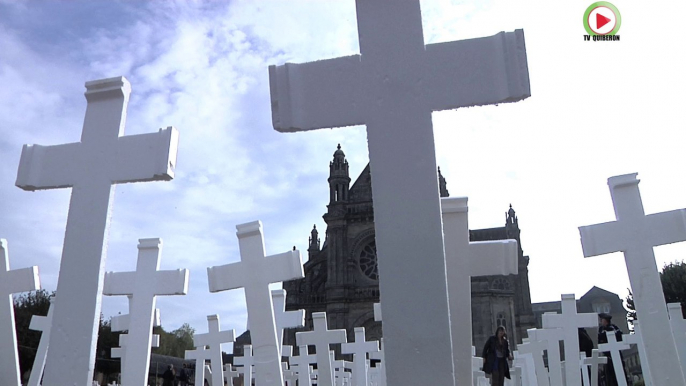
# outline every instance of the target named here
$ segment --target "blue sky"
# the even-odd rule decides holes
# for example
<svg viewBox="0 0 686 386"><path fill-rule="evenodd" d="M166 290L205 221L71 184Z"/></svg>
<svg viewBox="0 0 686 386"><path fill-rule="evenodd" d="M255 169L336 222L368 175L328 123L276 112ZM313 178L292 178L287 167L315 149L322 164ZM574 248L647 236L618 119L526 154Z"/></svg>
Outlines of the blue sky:
<svg viewBox="0 0 686 386"><path fill-rule="evenodd" d="M295 246L305 252L311 225L326 229L322 218L328 198L328 163L338 142L348 156L352 176L356 178L368 161L364 127L291 134L278 134L271 126L267 65L329 58L358 53L354 1L166 2L0 1L0 212L0 237L8 239L12 269L38 264L44 289L55 290L70 191L24 192L14 186L22 144L50 145L79 141L86 106L83 85L88 80L125 75L133 85L125 134L147 133L173 124L181 133L175 181L117 186L109 240L107 271L134 270L138 238L163 237L162 269L190 268L190 289L187 297L159 298L163 326L170 331L187 321L200 332L206 331L206 315L219 313L223 327L244 331L246 315L242 291L209 294L206 267L239 261L235 225L259 219L263 222L267 253L280 253ZM530 281L533 301L557 300L562 292L581 295L595 285L625 296L629 285L621 254L583 259L577 227L615 219L606 180L612 175L639 172L646 214L686 207L684 160L686 87L681 21L685 6L659 1L649 6L614 0L622 15L621 42L583 42L582 15L589 2L457 1L422 1L425 42L432 43L482 36L524 28L533 97L519 103L433 113L438 159L452 196L469 196L471 228L503 226L507 208L511 202L519 215L524 252L530 256ZM656 249L658 265L686 257L686 246L676 244ZM108 316L127 311L124 299L104 298L102 311Z"/></svg>

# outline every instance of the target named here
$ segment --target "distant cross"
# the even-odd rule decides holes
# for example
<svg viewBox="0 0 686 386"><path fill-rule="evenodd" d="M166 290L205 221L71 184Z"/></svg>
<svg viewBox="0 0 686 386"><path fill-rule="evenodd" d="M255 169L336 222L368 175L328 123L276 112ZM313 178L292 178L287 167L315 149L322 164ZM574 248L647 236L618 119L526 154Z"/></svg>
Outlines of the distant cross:
<svg viewBox="0 0 686 386"><path fill-rule="evenodd" d="M606 334L608 342L597 345L599 350L605 352L610 352L615 374L619 386L627 386L625 372L624 374L623 363L620 355L620 351L630 349L630 345L622 341L618 342L614 333Z"/></svg>
<svg viewBox="0 0 686 386"><path fill-rule="evenodd" d="M269 67L273 125L276 130L290 132L366 124L371 168L374 174L372 185L381 295L387 319L395 322L383 328L388 346L388 377L391 385L418 385L431 378L436 385L454 385L454 376L450 335L448 292L440 213L439 191L431 113L445 109L519 101L530 95L523 31L501 33L493 37L424 45L420 1L357 0L357 22L361 54L302 64L289 64Z"/></svg>
<svg viewBox="0 0 686 386"><path fill-rule="evenodd" d="M642 362L641 365L645 386L653 386L652 380L653 378L650 372L650 367L642 364L647 357L642 335L641 326L638 320L633 320L634 334L627 334L623 335L623 342L636 345L639 353L639 357ZM686 364L686 358L682 357L682 350L684 355L686 355L686 348L677 343L677 348L679 351L680 359L682 363ZM681 317L681 311L680 304L676 303L679 307L679 317ZM686 330L682 330L682 333L686 339ZM669 308L670 316L673 311ZM675 337L677 333L673 330ZM682 369L686 369L685 365ZM683 344L686 344L684 340ZM672 322L671 317L670 322Z"/></svg>
<svg viewBox="0 0 686 386"><path fill-rule="evenodd" d="M623 252L634 297L635 310L641 317L647 359L641 363L647 365L651 374L660 374L654 380L655 386L666 386L686 383L677 351L671 331L661 283L655 260L653 247L682 241L686 241L686 209L645 215L638 185L637 173L609 177L608 182L615 212L616 221L588 226L579 227L584 256L588 257L616 252Z"/></svg>
<svg viewBox="0 0 686 386"><path fill-rule="evenodd" d="M331 350L331 362L334 369L334 373L335 383L338 386L344 386L349 385L352 378L352 374L345 369L350 369L353 364L344 360L334 360L334 354Z"/></svg>
<svg viewBox="0 0 686 386"><path fill-rule="evenodd" d="M673 334L683 371L686 371L686 320L683 319L682 307L680 303L670 303L667 305L670 319L670 326ZM634 322L634 329L636 332L636 327L637 319ZM646 358L642 356L641 359ZM645 355L642 352L641 355Z"/></svg>
<svg viewBox="0 0 686 386"><path fill-rule="evenodd" d="M299 251L295 250L276 255L266 256L261 222L257 221L236 226L241 258L241 262L208 268L208 276L210 293L240 288L244 288L247 307L248 317L255 357L256 383L260 385L283 385L283 376L281 372L281 343L277 337L272 299L268 284L305 277Z"/></svg>
<svg viewBox="0 0 686 386"><path fill-rule="evenodd" d="M283 351L283 339L284 329L291 328L303 327L305 322L305 310L285 311L286 299L286 290L280 289L271 291L275 322L276 326L277 340L279 344L280 357L291 355L285 355Z"/></svg>
<svg viewBox="0 0 686 386"><path fill-rule="evenodd" d="M453 357L457 384L469 384L473 383L470 351L472 344L471 283L471 277L517 274L518 270L518 249L516 240L510 240L470 242L469 237L467 197L441 198L441 209L442 213L450 309L453 310L450 315L453 347Z"/></svg>
<svg viewBox="0 0 686 386"><path fill-rule="evenodd" d="M224 368L223 375L229 385L233 385L233 379L238 377L239 376L239 372L233 369L232 368L232 364L228 363L224 365Z"/></svg>
<svg viewBox="0 0 686 386"><path fill-rule="evenodd" d="M194 350L185 350L185 354L184 359L189 360L195 360L195 385L204 385L205 376L204 372L205 368L205 361L211 358L209 349L208 351L204 346L198 347Z"/></svg>
<svg viewBox="0 0 686 386"><path fill-rule="evenodd" d="M145 384L148 379L152 340L152 330L155 320L156 297L163 295L185 295L188 290L188 282L189 272L185 269L159 271L160 264L162 240L158 238L139 239L136 271L124 272L109 272L105 274L103 294L110 296L130 296L129 305L129 326L125 344L126 354L122 358L122 384L127 385Z"/></svg>
<svg viewBox="0 0 686 386"><path fill-rule="evenodd" d="M298 376L298 386L311 386L311 381L312 369L310 365L317 362L316 355L309 354L307 345L299 345L299 356L292 356L289 360L291 367L291 369L295 368Z"/></svg>
<svg viewBox="0 0 686 386"><path fill-rule="evenodd" d="M531 341L546 342L547 346L547 351L549 378L551 386L563 386L562 370L559 341L563 340L562 330L554 328L547 328L545 329L528 329L527 333ZM545 313L553 315L556 313Z"/></svg>
<svg viewBox="0 0 686 386"><path fill-rule="evenodd" d="M356 386L367 386L368 373L367 362L367 354L380 351L378 341L371 341L367 342L365 336L365 327L354 327L355 342L351 343L344 343L341 347L341 353L346 354L353 354L353 363L354 365L353 374Z"/></svg>
<svg viewBox="0 0 686 386"><path fill-rule="evenodd" d="M255 359L256 359L253 355L253 350L252 345L243 345L243 356L238 357L234 356L234 365L237 365L236 370L243 375L243 385L251 385L253 377L253 367L255 364Z"/></svg>
<svg viewBox="0 0 686 386"><path fill-rule="evenodd" d="M15 185L28 191L73 187L69 209L58 282L56 292L60 295L55 304L53 331L60 331L50 335L48 358L46 362L44 386L85 385L92 383L106 254L106 242L115 184L133 182L170 180L174 177L178 132L172 127L153 133L123 137L128 100L131 89L128 81L122 77L87 82L85 95L88 103L80 142L52 146L24 145Z"/></svg>
<svg viewBox="0 0 686 386"><path fill-rule="evenodd" d="M513 366L511 370L512 384L512 386L522 386L522 371L521 367L517 367ZM484 377L484 378L479 380L479 382L483 382L484 386L490 386L490 381ZM482 386L482 383L479 383L478 386Z"/></svg>
<svg viewBox="0 0 686 386"><path fill-rule="evenodd" d="M374 320L378 322L380 322L382 321L382 317L381 304L379 303L374 303L373 306Z"/></svg>
<svg viewBox="0 0 686 386"><path fill-rule="evenodd" d="M295 386L298 378L296 371L289 369L289 365L286 361L281 363L282 367L282 372L284 376L285 384L285 385L290 386Z"/></svg>
<svg viewBox="0 0 686 386"><path fill-rule="evenodd" d="M538 386L550 386L548 372L543 360L543 353L548 347L545 342L530 340L525 343L520 344L518 347L518 351L522 354L530 354L533 361Z"/></svg>
<svg viewBox="0 0 686 386"><path fill-rule="evenodd" d="M589 313L577 314L575 294L561 294L561 300L562 314L545 313L542 318L544 328L559 328L564 342L564 351L567 364L564 369L566 382L567 385L581 385L582 381L577 359L579 351L578 328L583 327L597 327L598 321L598 316L594 313Z"/></svg>
<svg viewBox="0 0 686 386"><path fill-rule="evenodd" d="M514 350L514 357L513 366L521 368L521 384L528 386L538 386L536 375L535 366L532 354L524 354ZM575 385L581 385L580 384L573 384Z"/></svg>
<svg viewBox="0 0 686 386"><path fill-rule="evenodd" d="M591 376L590 379L591 386L598 386L598 364L607 364L607 358L599 355L599 349L593 349L591 357L583 359L583 364L590 367Z"/></svg>
<svg viewBox="0 0 686 386"><path fill-rule="evenodd" d="M37 266L13 270L10 270L8 246L6 239L0 239L0 337L0 373L4 384L13 386L21 384L15 325L14 308L14 304L12 294L31 291L40 289L40 283Z"/></svg>
<svg viewBox="0 0 686 386"><path fill-rule="evenodd" d="M221 331L220 328L220 322L219 315L207 315L209 333L195 334L193 339L195 347L209 346L209 353L211 365L213 369L223 369L223 364L221 344L224 343L234 342L235 338L235 333L233 329ZM223 376L222 371L214 371L212 377L213 385L223 385Z"/></svg>
<svg viewBox="0 0 686 386"><path fill-rule="evenodd" d="M346 331L342 329L329 331L325 312L316 312L312 314L313 324L313 331L301 332L296 332L296 341L299 346L306 345L310 345L315 346L317 359L318 371L318 386L333 386L333 374L329 357L329 348L330 344L347 343Z"/></svg>
<svg viewBox="0 0 686 386"><path fill-rule="evenodd" d="M484 377L485 379L485 374L483 370L482 371L483 365L483 358L476 356L476 350L474 346L471 347L472 363L472 368L473 380L476 380L472 383L478 385L478 379Z"/></svg>
<svg viewBox="0 0 686 386"><path fill-rule="evenodd" d="M380 352L374 352L370 353L370 359L381 361L375 365L378 370L378 381L377 386L387 386L387 371L385 365L386 361L385 354L385 349L384 338L380 338Z"/></svg>
<svg viewBox="0 0 686 386"><path fill-rule="evenodd" d="M29 329L41 332L40 340L29 379L28 386L40 386L46 359L48 349L48 345L52 320L54 297L50 297L50 304L47 316L33 315L30 322Z"/></svg>

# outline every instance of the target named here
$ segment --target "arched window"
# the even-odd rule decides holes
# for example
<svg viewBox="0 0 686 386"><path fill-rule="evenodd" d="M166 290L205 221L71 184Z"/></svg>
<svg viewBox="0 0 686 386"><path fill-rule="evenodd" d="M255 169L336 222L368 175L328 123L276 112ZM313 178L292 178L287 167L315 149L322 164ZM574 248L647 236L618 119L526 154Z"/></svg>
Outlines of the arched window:
<svg viewBox="0 0 686 386"><path fill-rule="evenodd" d="M502 326L506 328L507 328L507 316L505 313L501 312L500 311L497 315L496 322L497 326L496 327Z"/></svg>

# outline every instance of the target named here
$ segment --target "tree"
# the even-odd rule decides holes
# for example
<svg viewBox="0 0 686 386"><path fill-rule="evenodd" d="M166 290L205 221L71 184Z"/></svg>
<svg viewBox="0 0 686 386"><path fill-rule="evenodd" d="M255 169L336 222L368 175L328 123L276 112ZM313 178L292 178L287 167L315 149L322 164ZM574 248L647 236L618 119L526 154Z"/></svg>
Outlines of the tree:
<svg viewBox="0 0 686 386"><path fill-rule="evenodd" d="M664 266L660 274L660 278L666 303L672 303L677 302L681 303L683 317L686 318L686 262L674 262ZM627 316L628 321L633 325L633 321L638 320L635 308L632 291L629 288L629 293L625 300L628 311Z"/></svg>
<svg viewBox="0 0 686 386"><path fill-rule="evenodd" d="M158 354L184 358L186 350L193 350L194 348L193 339L195 331L189 324L184 323L181 327L170 332L166 332L162 327L154 327L153 332L160 335L160 347L156 348L153 348L152 352Z"/></svg>
<svg viewBox="0 0 686 386"><path fill-rule="evenodd" d="M661 281L666 302L669 303L677 302L681 303L682 309L682 313L686 318L686 263L682 262L676 262L665 265L660 276Z"/></svg>

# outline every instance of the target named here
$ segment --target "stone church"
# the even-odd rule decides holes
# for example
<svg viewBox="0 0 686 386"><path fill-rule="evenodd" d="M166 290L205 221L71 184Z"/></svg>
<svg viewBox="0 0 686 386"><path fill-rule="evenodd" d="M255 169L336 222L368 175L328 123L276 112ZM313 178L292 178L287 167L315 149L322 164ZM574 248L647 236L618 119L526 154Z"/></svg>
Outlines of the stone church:
<svg viewBox="0 0 686 386"><path fill-rule="evenodd" d="M283 283L283 288L287 291L286 310L306 309L306 329L311 329L312 312L326 311L330 329L347 329L349 340L352 340L354 327L365 327L368 340L378 340L382 335L382 324L374 321L373 304L379 302L379 279L374 232L374 217L371 182L372 174L368 164L352 185L346 156L339 145L329 166L330 172L328 180L330 191L328 210L323 217L328 226L321 238L319 229L314 228L309 239L308 260L304 265L305 278ZM512 342L520 342L527 329L535 327L535 319L532 309L528 277L529 257L524 255L521 246L520 231L515 211L510 207L503 227L484 229L470 230L470 241L516 239L519 246L518 275L477 277L472 279L473 344L480 349L499 324L507 327ZM448 197L446 182L438 169L441 197ZM294 330L286 334L285 344L296 346Z"/></svg>
<svg viewBox="0 0 686 386"><path fill-rule="evenodd" d="M284 333L284 344L296 347L295 332L312 329L312 312L327 312L328 329L345 329L348 333L348 341L354 341L354 327L365 327L367 340L377 340L382 337L382 324L374 321L373 304L379 302L379 276L376 253L371 180L372 176L369 163L351 186L349 166L344 153L339 145L329 166L330 172L328 180L330 191L328 210L323 216L327 226L322 237L315 225L309 239L308 260L304 265L305 278L283 282L283 288L287 291L286 310L306 310L306 328L289 330ZM532 309L528 277L529 257L523 254L517 217L510 205L503 227L484 229L470 230L470 241L513 239L518 241L518 275L472 277L473 342L478 352L500 324L507 328L511 343L515 346L526 336L526 329L535 327L535 318ZM242 346L249 343L249 331L238 338L234 346L235 355L242 355ZM441 197L448 197L446 182L438 169L438 174Z"/></svg>

